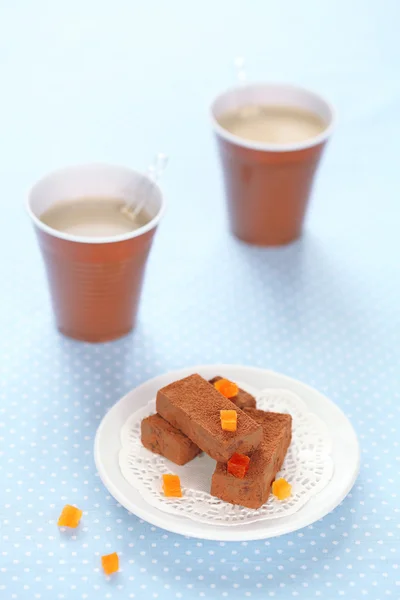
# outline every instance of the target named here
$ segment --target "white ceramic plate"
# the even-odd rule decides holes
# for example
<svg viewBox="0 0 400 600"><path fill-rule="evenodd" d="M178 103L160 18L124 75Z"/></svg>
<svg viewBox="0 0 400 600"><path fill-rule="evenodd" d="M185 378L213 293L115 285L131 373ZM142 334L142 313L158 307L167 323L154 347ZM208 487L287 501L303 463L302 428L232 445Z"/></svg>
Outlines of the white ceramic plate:
<svg viewBox="0 0 400 600"><path fill-rule="evenodd" d="M360 451L356 435L349 421L342 412L334 403L314 389L298 381L283 375L262 369L235 365L207 365L187 368L159 376L134 389L118 402L114 406L105 416L98 429L95 440L94 452L95 462L101 479L106 487L116 500L131 512L152 524L175 533L205 539L221 541L245 541L268 538L295 531L318 520L338 506L352 488L359 471ZM130 414L150 401L161 387L195 372L207 379L220 374L232 380L241 381L258 390L265 388L285 388L299 395L312 411L328 425L332 435L333 448L334 474L328 485L295 514L285 517L230 527L209 525L186 518L165 513L149 505L138 492L125 479L120 470L118 458L120 447L120 430Z"/></svg>

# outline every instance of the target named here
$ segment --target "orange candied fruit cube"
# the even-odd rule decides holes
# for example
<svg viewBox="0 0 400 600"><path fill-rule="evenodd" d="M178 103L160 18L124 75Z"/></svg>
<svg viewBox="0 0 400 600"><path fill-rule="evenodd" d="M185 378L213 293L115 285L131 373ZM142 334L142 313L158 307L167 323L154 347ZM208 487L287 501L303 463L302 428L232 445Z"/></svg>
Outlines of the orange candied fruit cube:
<svg viewBox="0 0 400 600"><path fill-rule="evenodd" d="M102 565L104 572L106 575L110 575L118 571L119 569L119 559L118 555L115 551L114 553L107 555L103 555L101 558Z"/></svg>
<svg viewBox="0 0 400 600"><path fill-rule="evenodd" d="M161 477L163 477L163 492L166 497L182 497L182 492L181 487L180 480L179 476L170 474L165 474Z"/></svg>
<svg viewBox="0 0 400 600"><path fill-rule="evenodd" d="M279 500L284 500L291 496L292 488L291 484L290 484L283 478L279 478L273 482L272 487L272 492L275 497Z"/></svg>
<svg viewBox="0 0 400 600"><path fill-rule="evenodd" d="M62 527L66 527L75 528L79 525L80 520L82 516L82 510L79 509L71 505L65 505L62 511L58 520L58 526Z"/></svg>
<svg viewBox="0 0 400 600"><path fill-rule="evenodd" d="M239 390L238 386L235 383L223 378L224 379L217 380L214 384L215 389L223 395L228 398L233 398L238 394Z"/></svg>
<svg viewBox="0 0 400 600"><path fill-rule="evenodd" d="M228 431L235 432L237 429L237 410L221 410L220 412L221 426L223 430Z"/></svg>
<svg viewBox="0 0 400 600"><path fill-rule="evenodd" d="M227 472L238 478L243 479L245 476L248 470L250 462L250 458L248 456L237 453L234 453L227 463Z"/></svg>

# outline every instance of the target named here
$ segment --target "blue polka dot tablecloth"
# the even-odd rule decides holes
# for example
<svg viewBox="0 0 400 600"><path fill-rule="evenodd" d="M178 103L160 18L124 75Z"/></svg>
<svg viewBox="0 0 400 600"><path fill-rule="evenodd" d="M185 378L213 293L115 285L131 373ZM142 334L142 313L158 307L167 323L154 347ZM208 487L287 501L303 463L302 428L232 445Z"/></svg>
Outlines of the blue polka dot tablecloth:
<svg viewBox="0 0 400 600"><path fill-rule="evenodd" d="M398 67L400 56L397 27L398 3L394 0L382 4L362 1L326 3L315 0L280 3L256 0L249 5L237 0L191 3L180 0L55 2L21 0L0 6L0 46L2 81L0 104L0 183L0 600L212 599L395 600L400 597L399 412L400 323L398 138L400 133ZM93 459L94 434L104 414L126 392L152 376L187 365L220 362L259 366L286 373L315 387L335 401L352 422L361 442L361 472L351 493L333 513L301 531L270 540L245 543L217 543L185 538L150 526L121 508L99 481ZM65 164L96 161L124 163L144 170L158 150L172 157L162 185L170 208L157 235L149 264L138 325L133 334L113 343L92 346L63 338L54 328L45 277L36 241L22 206L30 185L44 173ZM220 90L234 83L233 57L244 53L249 79L287 80L314 88L329 97L338 109L338 127L321 165L303 239L282 249L258 249L236 242L227 232L221 177L207 114L208 101ZM65 503L76 504L84 511L79 529L61 532L55 524ZM100 556L118 551L122 571L108 580L102 573Z"/></svg>

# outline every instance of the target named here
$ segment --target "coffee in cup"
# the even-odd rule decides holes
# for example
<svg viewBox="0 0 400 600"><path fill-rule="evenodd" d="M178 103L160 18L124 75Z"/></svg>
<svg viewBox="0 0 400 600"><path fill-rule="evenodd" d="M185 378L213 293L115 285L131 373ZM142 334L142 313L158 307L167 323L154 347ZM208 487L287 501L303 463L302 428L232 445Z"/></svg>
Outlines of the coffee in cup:
<svg viewBox="0 0 400 600"><path fill-rule="evenodd" d="M39 218L47 226L58 231L74 235L92 238L115 236L129 233L145 225L150 219L143 208L139 214L132 217L132 211L126 210L127 206L125 199L114 197L88 197L81 197L59 201L50 206Z"/></svg>

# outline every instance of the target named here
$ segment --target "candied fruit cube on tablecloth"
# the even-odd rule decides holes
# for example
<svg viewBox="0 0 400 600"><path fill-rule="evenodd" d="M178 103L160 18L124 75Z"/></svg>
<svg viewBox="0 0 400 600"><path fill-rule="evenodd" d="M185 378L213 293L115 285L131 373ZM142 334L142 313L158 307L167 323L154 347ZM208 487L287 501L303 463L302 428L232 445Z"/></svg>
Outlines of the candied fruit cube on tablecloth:
<svg viewBox="0 0 400 600"><path fill-rule="evenodd" d="M115 551L114 553L107 555L103 555L101 558L102 565L104 572L106 575L110 575L118 571L119 569L119 559L118 555Z"/></svg>
<svg viewBox="0 0 400 600"><path fill-rule="evenodd" d="M283 478L279 478L273 482L272 487L272 492L275 497L279 500L284 500L291 496L292 486Z"/></svg>
<svg viewBox="0 0 400 600"><path fill-rule="evenodd" d="M80 520L82 516L82 510L79 509L71 505L65 505L62 511L58 520L58 526L62 527L66 527L75 528L79 525Z"/></svg>
<svg viewBox="0 0 400 600"><path fill-rule="evenodd" d="M180 480L179 476L170 474L165 474L161 477L163 477L163 492L166 497L182 497L182 492L181 487Z"/></svg>
<svg viewBox="0 0 400 600"><path fill-rule="evenodd" d="M235 453L227 463L227 469L228 473L229 473L235 477L242 479L244 478L248 470L250 462L250 458L248 456L239 454L240 453Z"/></svg>
<svg viewBox="0 0 400 600"><path fill-rule="evenodd" d="M230 431L235 432L237 429L237 414L236 410L220 410L221 425L222 429L226 431Z"/></svg>
<svg viewBox="0 0 400 600"><path fill-rule="evenodd" d="M238 386L234 383L224 378L218 380L213 384L216 390L229 399L234 397L238 395L239 390Z"/></svg>

